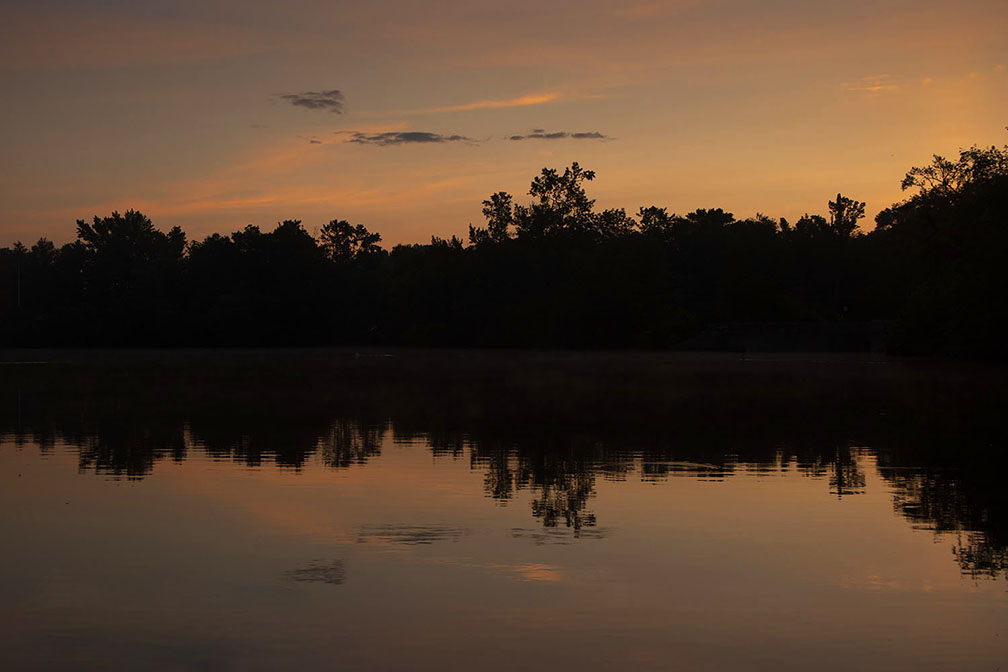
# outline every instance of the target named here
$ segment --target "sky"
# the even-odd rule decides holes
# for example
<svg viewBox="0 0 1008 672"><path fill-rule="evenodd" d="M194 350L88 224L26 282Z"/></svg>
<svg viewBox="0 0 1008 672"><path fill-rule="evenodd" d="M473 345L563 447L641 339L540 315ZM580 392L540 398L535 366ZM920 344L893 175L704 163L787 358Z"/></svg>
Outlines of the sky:
<svg viewBox="0 0 1008 672"><path fill-rule="evenodd" d="M482 223L481 200L502 189L525 203L530 180L544 167L562 168L574 161L598 174L588 191L600 207L661 206L682 214L700 207L721 207L742 218L760 213L793 220L805 212L824 212L837 191L866 202L869 217L901 198L899 182L909 167L928 163L932 154L955 155L960 147L1008 144L1008 4L1002 0L852 0L841 4L788 0L672 0L668 2L387 0L366 3L337 0L88 0L0 1L0 245L46 237L61 244L74 238L74 220L137 208L163 229L180 224L192 240L254 224L269 230L282 219L301 219L309 232L338 217L380 232L385 246L466 234L468 223Z"/></svg>

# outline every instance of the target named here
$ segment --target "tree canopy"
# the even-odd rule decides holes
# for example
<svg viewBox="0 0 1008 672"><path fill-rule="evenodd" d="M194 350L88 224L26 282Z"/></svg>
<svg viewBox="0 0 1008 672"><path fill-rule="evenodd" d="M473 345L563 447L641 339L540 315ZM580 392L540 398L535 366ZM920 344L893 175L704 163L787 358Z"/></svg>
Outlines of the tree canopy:
<svg viewBox="0 0 1008 672"><path fill-rule="evenodd" d="M873 232L860 229L867 203L840 193L825 203L826 214L806 214L793 223L759 214L744 219L716 206L680 214L658 205L643 205L631 216L622 208L598 210L587 190L597 175L575 163L560 170L546 167L532 179L526 201L499 190L483 201L483 226L469 225L468 245L458 235L383 250L380 233L335 217L313 235L297 220L284 220L270 231L251 225L230 234L217 233L189 243L182 229L158 230L147 216L133 210L77 222L76 240L60 247L47 240L0 249L0 313L8 327L0 336L5 345L213 345L366 344L551 347L748 347L731 336L743 325L830 325L831 334L856 333L842 324L888 323L890 351L1004 356L1001 265L1008 249L1008 148L970 148L953 161L936 155L929 165L909 169L901 183L909 198L880 212ZM858 336L827 347L869 347Z"/></svg>

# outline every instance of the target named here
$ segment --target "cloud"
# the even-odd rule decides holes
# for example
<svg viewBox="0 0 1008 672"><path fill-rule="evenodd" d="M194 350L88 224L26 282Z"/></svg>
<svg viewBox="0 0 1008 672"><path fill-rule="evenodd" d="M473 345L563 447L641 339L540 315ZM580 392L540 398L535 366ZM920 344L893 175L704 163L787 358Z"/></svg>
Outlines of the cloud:
<svg viewBox="0 0 1008 672"><path fill-rule="evenodd" d="M548 132L541 128L537 128L531 130L527 135L513 135L509 137L510 140L515 141L530 139L550 140L569 139L598 139L600 140L609 139L609 137L599 132L570 132L562 131Z"/></svg>
<svg viewBox="0 0 1008 672"><path fill-rule="evenodd" d="M512 99L498 100L484 100L453 106L434 108L425 112L449 112L520 107L544 104L560 100L561 94L553 92L530 94Z"/></svg>
<svg viewBox="0 0 1008 672"><path fill-rule="evenodd" d="M431 132L409 131L401 132L384 132L369 134L358 132L354 132L347 142L382 146L408 144L422 144L456 142L460 141L471 142L471 139L457 134L447 135Z"/></svg>
<svg viewBox="0 0 1008 672"><path fill-rule="evenodd" d="M901 89L901 85L893 81L890 75L878 75L861 78L859 81L853 83L845 82L842 85L846 90L854 92L877 93L885 91L893 91Z"/></svg>
<svg viewBox="0 0 1008 672"><path fill-rule="evenodd" d="M344 96L340 90L329 90L327 91L309 91L301 93L280 95L280 98L289 102L293 105L315 110L325 110L334 113L339 114L343 112L344 102Z"/></svg>
<svg viewBox="0 0 1008 672"><path fill-rule="evenodd" d="M311 144L323 144L322 141L314 139L310 139L309 142Z"/></svg>

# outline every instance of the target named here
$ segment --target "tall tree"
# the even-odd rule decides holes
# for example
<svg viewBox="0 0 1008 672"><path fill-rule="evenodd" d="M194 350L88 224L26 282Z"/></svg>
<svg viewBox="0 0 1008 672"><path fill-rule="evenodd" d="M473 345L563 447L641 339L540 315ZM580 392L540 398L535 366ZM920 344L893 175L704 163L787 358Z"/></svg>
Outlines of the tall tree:
<svg viewBox="0 0 1008 672"><path fill-rule="evenodd" d="M835 201L828 201L828 207L830 214L830 221L829 228L835 234L844 238L850 237L857 229L857 222L865 216L866 203L853 200L838 193Z"/></svg>
<svg viewBox="0 0 1008 672"><path fill-rule="evenodd" d="M381 238L380 234L369 232L361 223L355 226L344 220L334 219L322 228L319 235L321 245L330 259L339 262L347 262L355 260L363 256L374 253L381 249L379 245Z"/></svg>
<svg viewBox="0 0 1008 672"><path fill-rule="evenodd" d="M510 237L509 229L513 226L514 220L512 198L510 194L502 191L492 194L489 200L484 200L482 212L487 222L487 232L490 241L497 243L504 241Z"/></svg>
<svg viewBox="0 0 1008 672"><path fill-rule="evenodd" d="M562 231L584 232L592 229L594 200L588 198L583 184L596 178L594 171L583 169L575 162L561 174L555 169L543 168L541 174L533 179L528 193L537 200L531 206L516 206L514 210L515 225L519 236L539 237Z"/></svg>

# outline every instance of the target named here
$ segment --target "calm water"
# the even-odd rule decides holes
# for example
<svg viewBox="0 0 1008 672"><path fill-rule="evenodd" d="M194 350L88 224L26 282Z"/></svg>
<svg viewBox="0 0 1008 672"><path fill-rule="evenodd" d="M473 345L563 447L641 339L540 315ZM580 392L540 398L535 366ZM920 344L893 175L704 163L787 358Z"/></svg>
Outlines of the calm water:
<svg viewBox="0 0 1008 672"><path fill-rule="evenodd" d="M278 352L162 352L158 353L8 353L0 358L0 539L0 666L4 669L325 670L782 670L995 670L1008 665L1008 501L1004 490L1004 370L980 366L846 358L667 355Z"/></svg>

